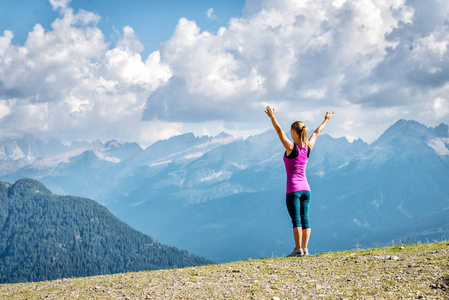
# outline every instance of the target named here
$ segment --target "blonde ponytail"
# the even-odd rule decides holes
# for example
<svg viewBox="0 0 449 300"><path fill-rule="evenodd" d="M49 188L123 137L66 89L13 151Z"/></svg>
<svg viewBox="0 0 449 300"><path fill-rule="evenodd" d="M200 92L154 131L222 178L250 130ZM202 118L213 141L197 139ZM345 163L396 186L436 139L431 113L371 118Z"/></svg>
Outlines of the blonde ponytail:
<svg viewBox="0 0 449 300"><path fill-rule="evenodd" d="M307 145L308 130L307 126L304 125L301 130L300 138L303 144L303 145Z"/></svg>
<svg viewBox="0 0 449 300"><path fill-rule="evenodd" d="M296 132L300 139L302 143L301 147L307 145L308 129L303 122L299 121L298 121L291 123L291 130L293 130Z"/></svg>

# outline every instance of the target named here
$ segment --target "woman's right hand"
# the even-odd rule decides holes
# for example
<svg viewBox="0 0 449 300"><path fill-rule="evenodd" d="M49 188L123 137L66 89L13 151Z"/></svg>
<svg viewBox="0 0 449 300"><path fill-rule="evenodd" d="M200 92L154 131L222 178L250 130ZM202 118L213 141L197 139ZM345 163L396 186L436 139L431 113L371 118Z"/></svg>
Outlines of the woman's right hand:
<svg viewBox="0 0 449 300"><path fill-rule="evenodd" d="M274 107L272 109L270 106L266 106L266 108L265 113L269 116L267 117L273 118L275 114L275 110Z"/></svg>

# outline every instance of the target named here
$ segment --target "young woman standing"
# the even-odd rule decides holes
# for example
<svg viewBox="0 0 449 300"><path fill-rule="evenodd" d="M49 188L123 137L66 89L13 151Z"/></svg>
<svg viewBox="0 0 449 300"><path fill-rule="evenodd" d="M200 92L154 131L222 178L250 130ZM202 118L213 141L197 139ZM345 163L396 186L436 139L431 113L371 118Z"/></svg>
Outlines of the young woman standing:
<svg viewBox="0 0 449 300"><path fill-rule="evenodd" d="M267 106L265 112L271 120L273 126L278 136L286 151L283 158L287 175L286 200L287 208L293 224L293 233L295 241L295 248L289 256L304 256L309 254L307 247L311 231L309 220L309 206L311 198L311 191L306 176L306 167L309 155L315 144L318 135L324 128L333 115L335 111L326 112L324 120L320 126L314 131L309 140L307 141L308 129L303 122L299 121L292 123L291 128L291 136L293 142L289 140L281 128L275 117L275 109Z"/></svg>

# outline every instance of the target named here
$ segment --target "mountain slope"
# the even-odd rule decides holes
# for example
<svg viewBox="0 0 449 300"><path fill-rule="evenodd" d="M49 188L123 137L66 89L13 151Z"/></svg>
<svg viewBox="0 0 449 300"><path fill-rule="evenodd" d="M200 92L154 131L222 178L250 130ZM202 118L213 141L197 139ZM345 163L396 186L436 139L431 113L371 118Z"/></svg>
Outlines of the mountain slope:
<svg viewBox="0 0 449 300"><path fill-rule="evenodd" d="M113 216L106 208L91 200L77 197L54 195L39 182L29 179L21 179L14 184L0 183L0 283L47 280L66 277L82 276L154 269L181 267L211 263L212 262L189 254L176 248L163 245L149 237L133 229Z"/></svg>

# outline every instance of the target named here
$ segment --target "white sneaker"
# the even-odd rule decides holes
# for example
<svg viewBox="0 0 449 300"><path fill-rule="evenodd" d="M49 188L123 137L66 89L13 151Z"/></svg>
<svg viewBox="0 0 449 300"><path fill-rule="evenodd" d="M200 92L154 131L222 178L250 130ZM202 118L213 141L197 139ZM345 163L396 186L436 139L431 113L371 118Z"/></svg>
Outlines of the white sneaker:
<svg viewBox="0 0 449 300"><path fill-rule="evenodd" d="M290 254L286 256L289 257L299 257L304 255L303 250L303 249L296 250L296 248L294 248L293 252Z"/></svg>
<svg viewBox="0 0 449 300"><path fill-rule="evenodd" d="M308 256L309 254L308 249L306 248L302 249L301 250L303 251L303 255L301 256Z"/></svg>

